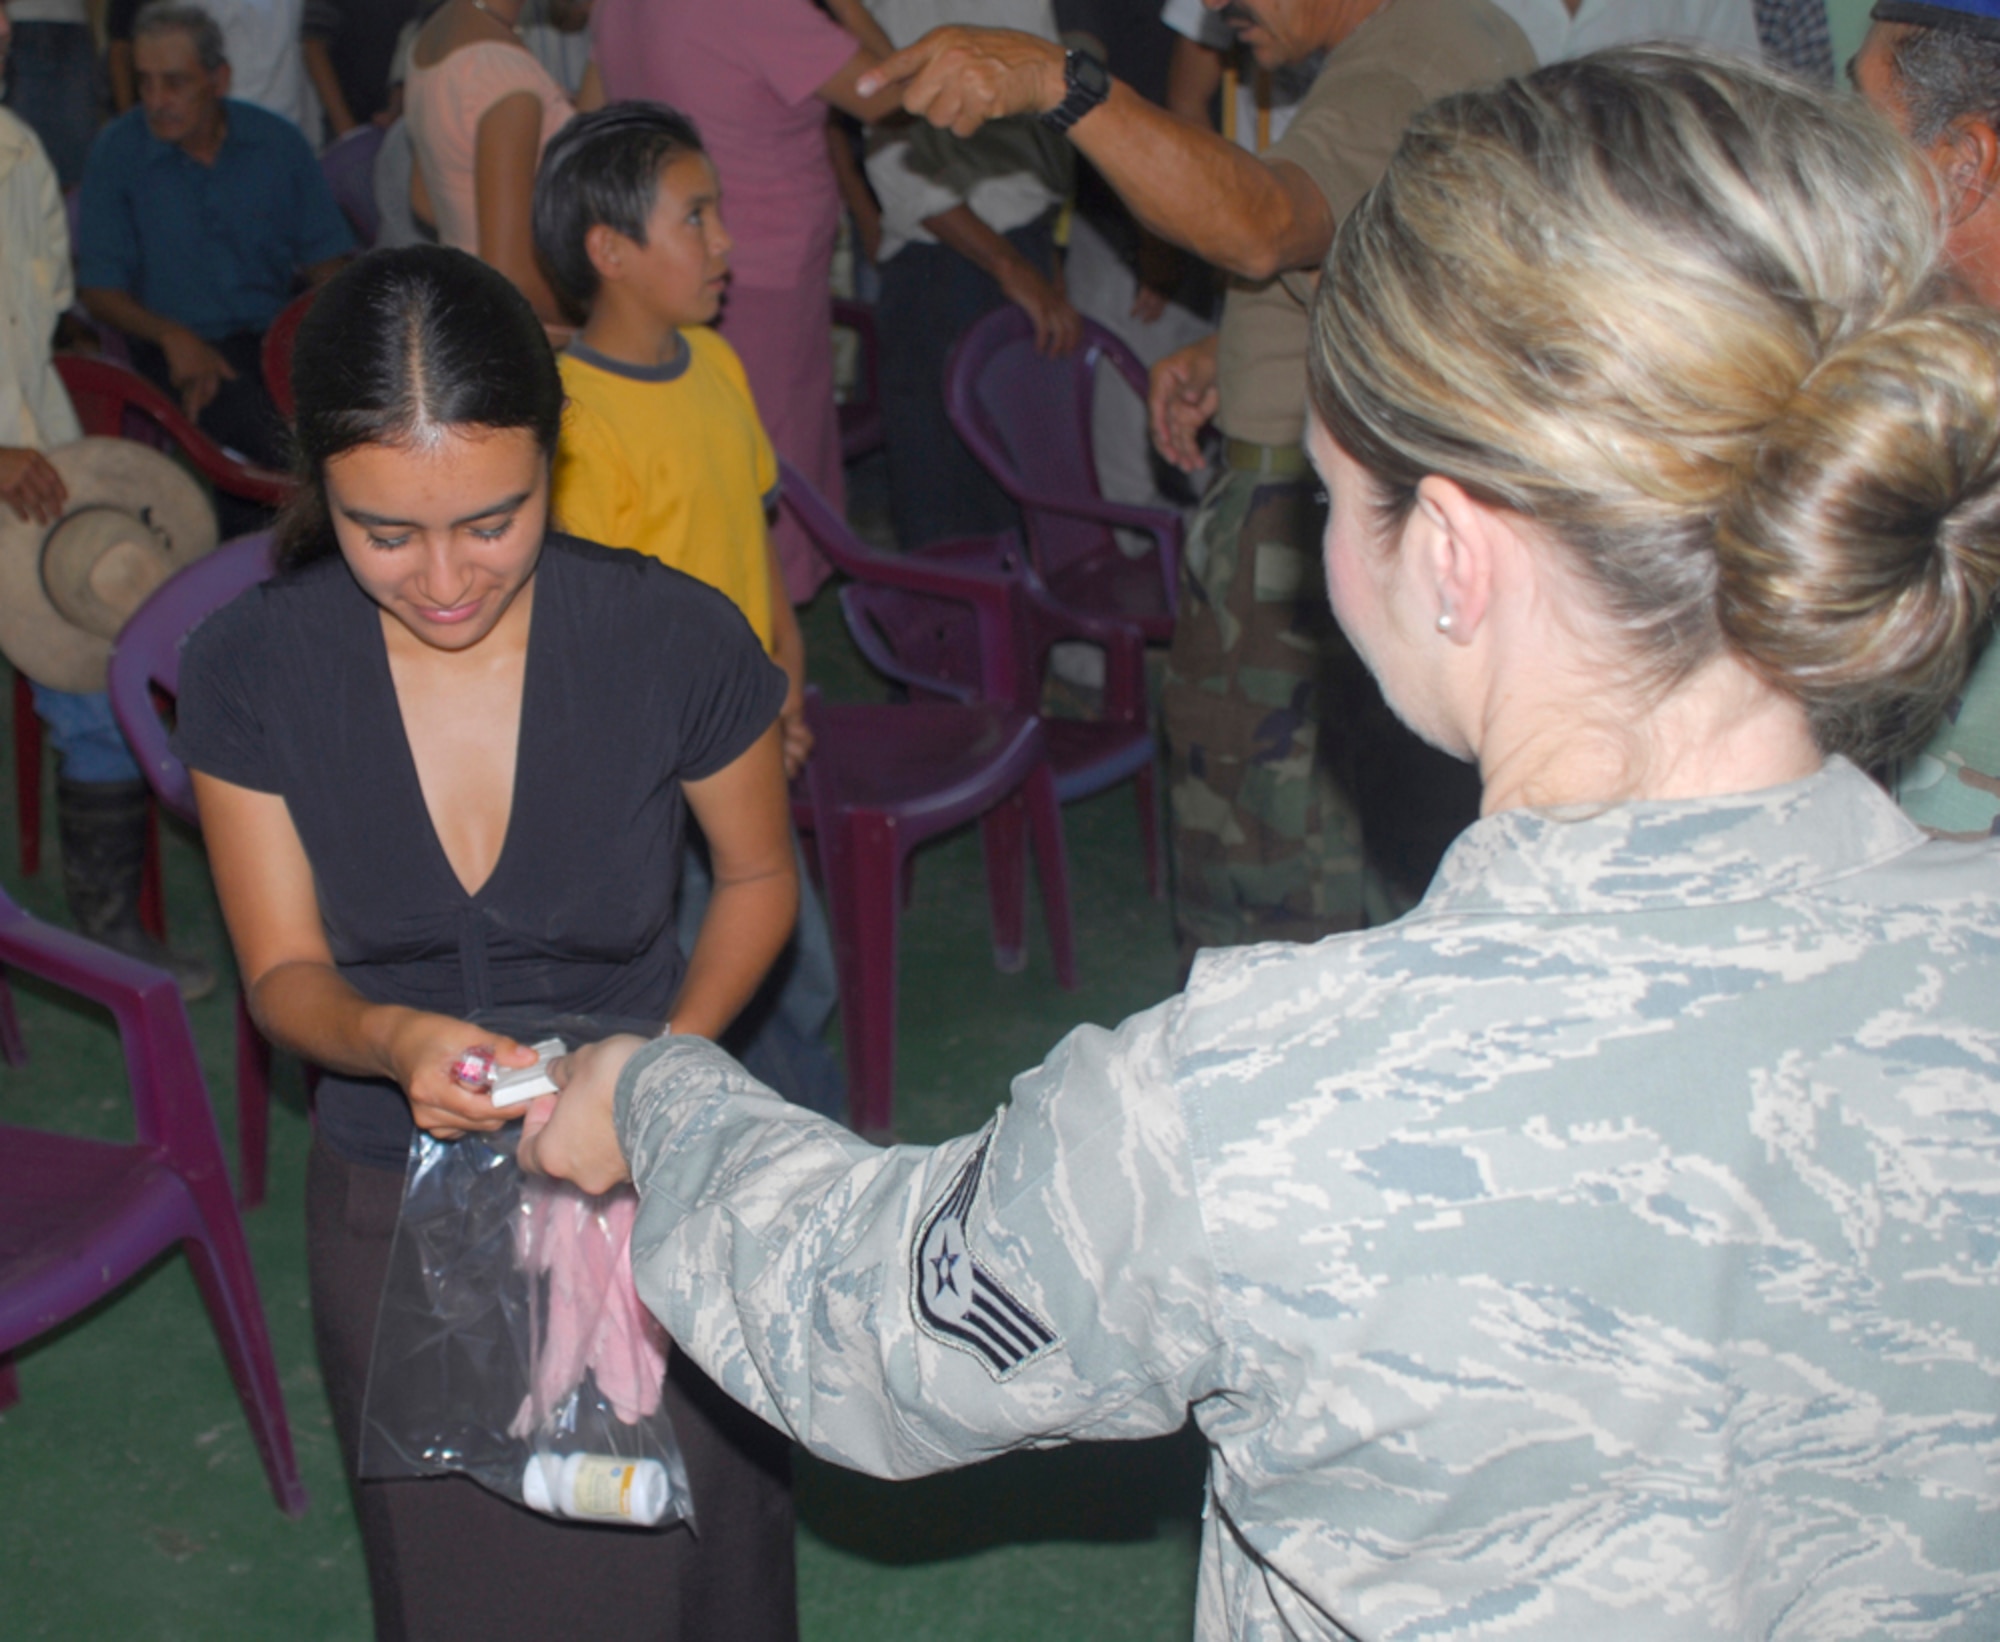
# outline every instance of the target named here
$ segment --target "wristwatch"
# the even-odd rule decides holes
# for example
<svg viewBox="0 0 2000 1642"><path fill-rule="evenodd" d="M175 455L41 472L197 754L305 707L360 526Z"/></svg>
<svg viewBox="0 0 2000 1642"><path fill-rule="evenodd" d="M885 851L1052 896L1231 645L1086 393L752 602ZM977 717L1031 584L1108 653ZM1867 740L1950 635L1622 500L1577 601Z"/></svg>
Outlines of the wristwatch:
<svg viewBox="0 0 2000 1642"><path fill-rule="evenodd" d="M1068 50L1065 56L1065 98L1057 107L1040 115L1041 121L1058 134L1065 134L1084 116L1108 99L1111 87L1111 77L1102 62L1086 52Z"/></svg>

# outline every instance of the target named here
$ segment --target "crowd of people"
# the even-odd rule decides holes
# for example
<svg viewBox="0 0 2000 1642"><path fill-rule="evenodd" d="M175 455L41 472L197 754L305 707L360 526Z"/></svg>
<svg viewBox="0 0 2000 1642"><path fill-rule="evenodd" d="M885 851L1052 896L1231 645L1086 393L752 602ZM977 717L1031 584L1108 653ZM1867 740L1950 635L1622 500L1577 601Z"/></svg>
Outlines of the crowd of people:
<svg viewBox="0 0 2000 1642"><path fill-rule="evenodd" d="M320 1070L306 1194L315 1337L384 1635L795 1636L789 1443L883 1476L917 1476L1016 1446L1201 1428L1212 1450L1197 1627L1203 1637L1978 1637L2000 1623L1999 1505L2000 671L2000 23L1989 0L1883 0L1842 90L1814 0L856 0L605 0L529 12L534 0L113 7L102 63L61 0L0 0L0 40L63 69L13 74L0 128L0 559L117 553L72 527L101 500L63 454L80 432L52 363L59 340L124 356L222 446L297 483L273 529L277 575L199 625L185 646L176 732L246 999L268 1038ZM942 411L944 361L971 323L1011 303L1058 355L1103 323L1151 362L1150 394L1099 419L1100 469L1124 495L1193 505L1160 697L1183 992L1112 1030L1079 1028L974 1135L885 1151L847 1132L827 1052L832 947L792 830L786 784L813 755L798 614L829 570L774 514L780 460L841 506L830 274L843 216L876 293L891 528L903 552L1015 520ZM552 1033L572 1050L520 1128L520 1166L637 1197L636 1288L675 1341L665 1394L701 1525L647 1534L556 1523L462 1480L369 1481L359 1456L373 1340L411 1149L516 1123L461 1067L471 1044L517 1067ZM95 674L33 675L57 757L66 890L85 931L213 984L137 927L144 788ZM1408 737L1477 769L1478 799L1414 907L1372 864L1361 799ZM358 234L316 152L379 127L378 211ZM277 316L304 295L280 416L261 359ZM98 72L125 109L98 126Z"/></svg>

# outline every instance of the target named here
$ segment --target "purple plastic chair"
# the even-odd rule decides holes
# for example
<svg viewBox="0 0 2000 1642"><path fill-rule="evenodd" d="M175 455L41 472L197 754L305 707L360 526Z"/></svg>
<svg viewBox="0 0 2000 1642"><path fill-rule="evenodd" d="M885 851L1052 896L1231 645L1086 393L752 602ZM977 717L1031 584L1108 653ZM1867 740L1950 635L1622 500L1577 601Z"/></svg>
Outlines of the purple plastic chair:
<svg viewBox="0 0 2000 1642"><path fill-rule="evenodd" d="M307 1508L250 1256L235 1207L185 1011L170 976L75 935L38 923L0 893L0 964L26 971L109 1008L120 1031L133 1104L137 1142L125 1145L0 1125L0 1407L18 1398L18 1381L6 1354L100 1301L164 1251L183 1244L243 1405L273 1493L286 1514L298 1517Z"/></svg>
<svg viewBox="0 0 2000 1642"><path fill-rule="evenodd" d="M1164 642L1172 635L1182 540L1182 520L1173 510L1112 502L1101 494L1092 447L1092 412L1100 361L1117 371L1143 401L1148 387L1145 369L1118 337L1086 318L1082 345L1066 357L1044 358L1036 353L1032 323L1022 311L1008 303L979 320L960 339L946 365L946 410L957 433L1024 515L1030 561L1055 601L1083 614L1133 624L1149 641ZM1154 551L1129 559L1118 544L1117 527L1151 535Z"/></svg>
<svg viewBox="0 0 2000 1642"><path fill-rule="evenodd" d="M236 461L184 416L178 404L124 363L59 352L54 361L87 435L131 438L186 460L219 491L270 507L278 507L289 497L293 483L287 476ZM17 676L14 691L17 810L21 867L24 876L34 876L40 868L41 790L43 735L25 679ZM165 918L157 838L150 834L140 904L141 925L158 939L165 940Z"/></svg>
<svg viewBox="0 0 2000 1642"><path fill-rule="evenodd" d="M847 625L860 651L879 672L907 686L918 699L1003 703L1039 717L1059 802L1065 804L1128 780L1135 782L1148 887L1155 896L1163 894L1155 780L1157 749L1148 721L1143 640L1131 625L1091 618L1053 601L1031 575L1018 574L1019 543L1011 536L941 544L921 555L892 555L869 548L789 469L781 469L781 499L817 547L850 580L838 593ZM1042 715L1042 690L1050 648L1065 639L1101 645L1106 657L1106 689L1100 716L1083 719Z"/></svg>
<svg viewBox="0 0 2000 1642"><path fill-rule="evenodd" d="M374 165L385 136L385 128L370 122L351 129L326 147L320 155L321 169L331 191L364 250L373 245L381 225L374 189Z"/></svg>
<svg viewBox="0 0 2000 1642"><path fill-rule="evenodd" d="M108 685L113 711L141 769L159 802L176 816L199 825L189 773L173 751L156 699L172 700L178 692L181 641L202 618L272 574L270 532L261 532L229 541L164 582L123 627L112 651ZM240 1199L246 1208L262 1204L266 1188L271 1050L253 1023L239 988L237 1003L237 1084Z"/></svg>
<svg viewBox="0 0 2000 1642"><path fill-rule="evenodd" d="M86 435L131 438L184 460L220 492L270 508L282 507L296 487L288 475L236 459L185 416L179 403L131 368L108 360L58 352L53 360Z"/></svg>
<svg viewBox="0 0 2000 1642"><path fill-rule="evenodd" d="M1077 985L1066 864L1056 795L1038 719L998 704L830 704L812 692L806 709L817 743L804 771L837 958L852 1124L862 1135L885 1138L893 1117L898 937L906 863L917 844L976 820L981 823L997 968L1014 972L1024 966L1025 829L1032 833L1058 982L1067 989Z"/></svg>

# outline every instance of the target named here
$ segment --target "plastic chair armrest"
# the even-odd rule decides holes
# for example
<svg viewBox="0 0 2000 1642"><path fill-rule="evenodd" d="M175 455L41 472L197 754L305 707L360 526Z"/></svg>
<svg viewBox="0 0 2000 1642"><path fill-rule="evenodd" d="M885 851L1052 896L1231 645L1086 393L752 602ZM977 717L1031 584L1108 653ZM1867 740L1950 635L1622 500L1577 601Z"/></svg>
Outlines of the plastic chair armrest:
<svg viewBox="0 0 2000 1642"><path fill-rule="evenodd" d="M109 695L114 716L153 793L173 814L198 825L198 815L189 773L180 759L173 753L167 728L153 707L151 683L141 656L114 643L108 671Z"/></svg>
<svg viewBox="0 0 2000 1642"><path fill-rule="evenodd" d="M839 590L842 614L850 635L865 660L881 675L927 696L946 698L970 705L980 699L981 691L978 687L957 684L902 663L851 595L862 585L851 583Z"/></svg>
<svg viewBox="0 0 2000 1642"><path fill-rule="evenodd" d="M1015 497L1018 505L1086 519L1112 526L1143 530L1154 538L1166 610L1171 614L1178 610L1178 580L1183 523L1179 514L1166 509L1087 498L1045 497L1023 492Z"/></svg>
<svg viewBox="0 0 2000 1642"><path fill-rule="evenodd" d="M274 509L280 508L290 501L296 487L292 477L249 463L237 463L213 449L193 448L188 453L198 469L220 490L237 498Z"/></svg>
<svg viewBox="0 0 2000 1642"><path fill-rule="evenodd" d="M1035 633L1034 651L1038 668L1054 643L1071 638L1102 646L1106 653L1105 718L1115 722L1142 722L1146 713L1145 642L1142 632L1131 623L1077 609L1056 601L1037 580L1023 582L1021 590Z"/></svg>
<svg viewBox="0 0 2000 1642"><path fill-rule="evenodd" d="M175 993L175 982L163 971L68 931L23 914L0 927L0 964L21 968L67 990L118 1012L148 990L157 987Z"/></svg>
<svg viewBox="0 0 2000 1642"><path fill-rule="evenodd" d="M183 1167L195 1166L223 1178L225 1171L209 1114L199 1063L184 1008L173 978L163 971L13 909L18 915L0 927L0 964L16 966L109 1009L118 1027L138 1136L145 1144L162 1145L181 1155ZM186 1091L201 1092L198 1112L190 1107Z"/></svg>

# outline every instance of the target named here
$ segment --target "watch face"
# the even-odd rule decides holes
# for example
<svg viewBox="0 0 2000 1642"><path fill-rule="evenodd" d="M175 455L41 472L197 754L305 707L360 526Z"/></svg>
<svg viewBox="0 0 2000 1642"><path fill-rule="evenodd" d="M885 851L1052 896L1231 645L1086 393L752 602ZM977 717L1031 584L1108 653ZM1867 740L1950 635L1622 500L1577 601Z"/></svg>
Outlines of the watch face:
<svg viewBox="0 0 2000 1642"><path fill-rule="evenodd" d="M1077 88L1100 100L1109 95L1110 77L1104 64L1088 53L1076 52L1071 57L1073 82Z"/></svg>

